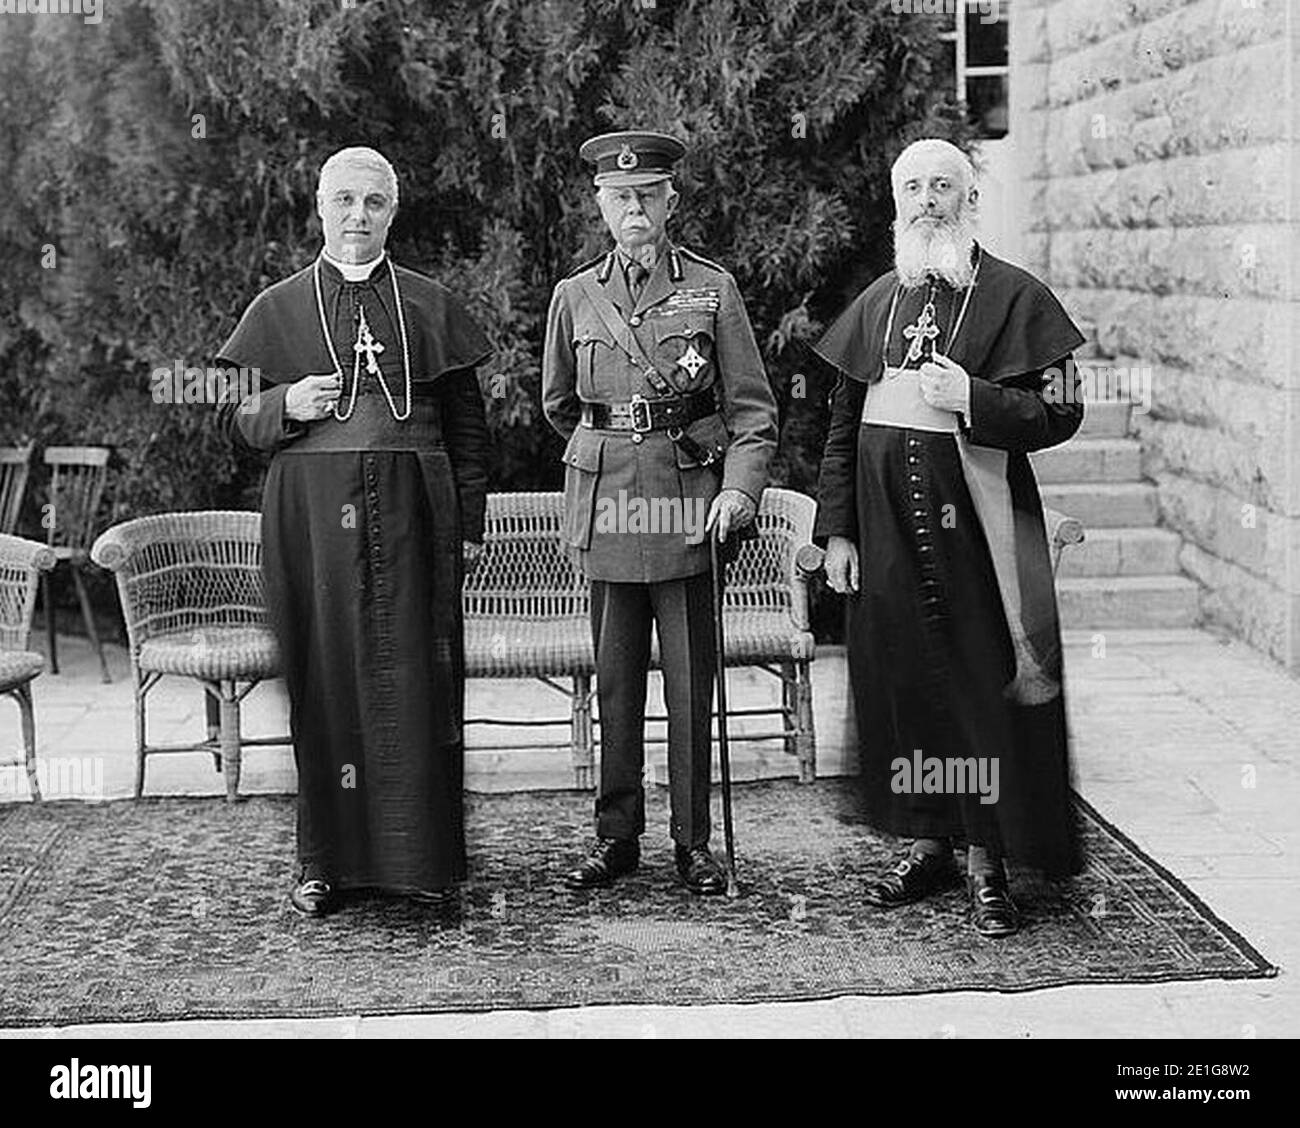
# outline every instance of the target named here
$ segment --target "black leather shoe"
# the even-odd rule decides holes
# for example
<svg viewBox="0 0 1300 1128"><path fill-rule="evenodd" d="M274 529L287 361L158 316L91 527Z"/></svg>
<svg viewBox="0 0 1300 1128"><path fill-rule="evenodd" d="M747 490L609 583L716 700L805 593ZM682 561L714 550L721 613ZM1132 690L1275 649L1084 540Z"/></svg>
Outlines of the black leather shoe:
<svg viewBox="0 0 1300 1128"><path fill-rule="evenodd" d="M674 848L678 876L691 892L702 895L715 895L725 893L727 885L726 871L711 854L707 846L687 848L679 844Z"/></svg>
<svg viewBox="0 0 1300 1128"><path fill-rule="evenodd" d="M970 874L968 880L972 926L980 935L989 938L1000 938L1012 935L1019 931L1020 925L1019 913L1009 894L1005 876L997 874Z"/></svg>
<svg viewBox="0 0 1300 1128"><path fill-rule="evenodd" d="M328 882L317 879L308 879L297 884L291 892L291 905L301 914L311 917L322 917L334 907L334 889Z"/></svg>
<svg viewBox="0 0 1300 1128"><path fill-rule="evenodd" d="M577 866L564 874L564 882L569 888L578 889L607 885L617 878L636 871L639 864L639 843L637 839L620 839L598 838L587 857Z"/></svg>
<svg viewBox="0 0 1300 1128"><path fill-rule="evenodd" d="M922 854L910 855L901 861L891 870L869 882L864 890L864 898L871 904L881 908L892 908L917 901L933 893L951 886L957 882L959 874L950 852L946 851L942 854Z"/></svg>

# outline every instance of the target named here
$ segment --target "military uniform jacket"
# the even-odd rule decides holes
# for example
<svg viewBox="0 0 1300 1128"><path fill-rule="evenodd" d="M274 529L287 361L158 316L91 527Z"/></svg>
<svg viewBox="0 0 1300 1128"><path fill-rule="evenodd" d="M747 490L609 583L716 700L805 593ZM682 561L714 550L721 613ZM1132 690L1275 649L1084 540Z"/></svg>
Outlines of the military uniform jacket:
<svg viewBox="0 0 1300 1128"><path fill-rule="evenodd" d="M589 578L617 582L659 582L699 574L709 569L709 549L703 519L719 489L738 489L759 503L776 443L776 405L735 279L722 268L682 248L666 247L636 302L632 301L617 251L612 250L557 284L549 310L543 361L543 409L550 423L567 439L563 539L577 552ZM665 386L671 394L713 393L718 411L692 422L684 431L702 449L690 454L661 430L635 437L628 431L597 430L583 423L582 403L625 404L638 394L648 399L663 398ZM613 306L616 334L599 309L601 295ZM703 465L698 455L708 452L714 460Z"/></svg>

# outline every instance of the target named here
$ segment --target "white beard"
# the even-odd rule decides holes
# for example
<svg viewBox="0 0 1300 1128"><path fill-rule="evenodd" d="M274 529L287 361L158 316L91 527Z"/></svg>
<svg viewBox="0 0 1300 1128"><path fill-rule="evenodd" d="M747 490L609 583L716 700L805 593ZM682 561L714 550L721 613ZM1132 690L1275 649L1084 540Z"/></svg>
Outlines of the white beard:
<svg viewBox="0 0 1300 1128"><path fill-rule="evenodd" d="M900 281L906 288L920 285L928 274L934 274L959 290L969 285L973 276L972 256L976 225L974 215L965 210L960 217L932 228L921 225L903 227L897 219L893 225L895 248L895 268Z"/></svg>

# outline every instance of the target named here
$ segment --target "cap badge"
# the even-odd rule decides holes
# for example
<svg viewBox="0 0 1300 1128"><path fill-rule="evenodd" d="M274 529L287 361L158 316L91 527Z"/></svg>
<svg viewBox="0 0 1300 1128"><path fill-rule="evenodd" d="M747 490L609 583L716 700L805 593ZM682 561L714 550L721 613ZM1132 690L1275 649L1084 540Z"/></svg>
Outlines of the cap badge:
<svg viewBox="0 0 1300 1128"><path fill-rule="evenodd" d="M633 169L638 166L638 159L637 155L628 144L623 144L620 149L616 159L616 163L618 168L625 171Z"/></svg>

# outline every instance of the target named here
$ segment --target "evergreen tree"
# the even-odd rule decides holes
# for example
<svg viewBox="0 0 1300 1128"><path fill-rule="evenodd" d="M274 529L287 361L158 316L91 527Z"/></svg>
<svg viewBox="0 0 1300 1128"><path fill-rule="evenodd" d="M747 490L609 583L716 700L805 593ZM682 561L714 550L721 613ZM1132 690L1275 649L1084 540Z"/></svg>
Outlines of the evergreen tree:
<svg viewBox="0 0 1300 1128"><path fill-rule="evenodd" d="M232 452L212 433L206 408L152 402L149 376L159 366L207 365L256 291L308 263L320 247L313 195L320 162L342 145L371 144L392 159L401 179L401 204L389 241L397 261L435 276L466 298L497 349L482 375L499 454L493 489L559 487L559 446L539 412L541 332L553 283L608 242L577 149L585 136L617 128L657 128L687 142L675 238L736 273L777 391L784 426L776 478L811 492L820 455L828 386L800 345L891 257L889 164L907 141L927 132L962 140L965 131L947 100L942 19L900 15L875 0L298 0L137 0L110 6L98 26L64 14L0 20L0 185L11 205L0 213L0 438L110 444L117 450L106 521L165 509L256 504L259 464Z"/></svg>

